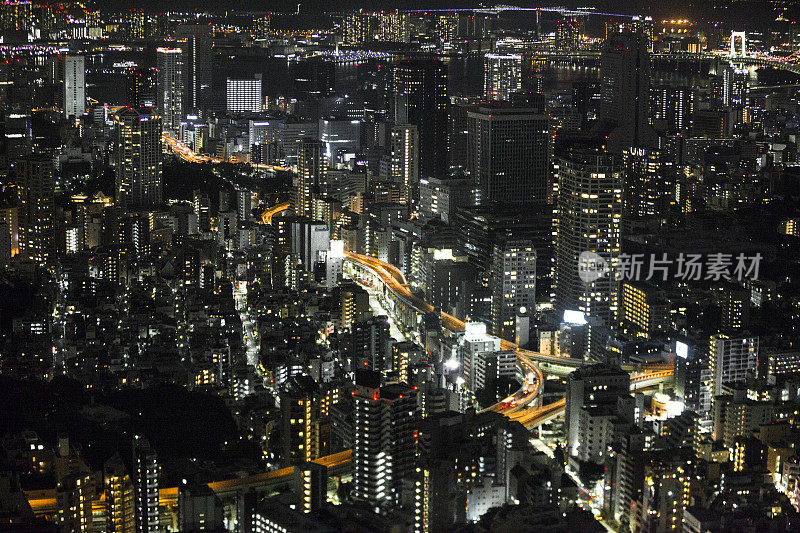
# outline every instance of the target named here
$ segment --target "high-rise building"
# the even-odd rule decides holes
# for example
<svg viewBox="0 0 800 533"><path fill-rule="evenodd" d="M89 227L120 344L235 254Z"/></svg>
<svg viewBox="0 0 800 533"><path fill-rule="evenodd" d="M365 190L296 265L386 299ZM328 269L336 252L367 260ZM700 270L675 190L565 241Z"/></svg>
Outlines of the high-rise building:
<svg viewBox="0 0 800 533"><path fill-rule="evenodd" d="M93 531L93 524L92 501L94 494L94 485L90 473L80 472L66 476L57 482L56 499L57 512L56 521L62 531L68 531L76 533L89 533Z"/></svg>
<svg viewBox="0 0 800 533"><path fill-rule="evenodd" d="M493 334L505 339L514 340L515 332L517 317L523 315L527 316L528 311L534 311L536 304L536 270L537 254L532 242L528 240L509 240L502 244L496 243L493 255L493 263L491 284L492 288L492 324Z"/></svg>
<svg viewBox="0 0 800 533"><path fill-rule="evenodd" d="M19 211L17 207L6 206L0 208L0 266L5 267L10 266L12 258L19 253Z"/></svg>
<svg viewBox="0 0 800 533"><path fill-rule="evenodd" d="M104 464L104 488L106 512L106 531L110 533L135 533L134 491L130 476L125 468L119 455L116 454Z"/></svg>
<svg viewBox="0 0 800 533"><path fill-rule="evenodd" d="M721 327L723 331L729 331L738 330L747 326L749 322L751 298L751 291L732 284L726 286L721 289L722 293L720 297L721 319Z"/></svg>
<svg viewBox="0 0 800 533"><path fill-rule="evenodd" d="M685 409L697 413L701 418L701 428L710 429L711 398L710 389L710 374L708 366L708 355L705 349L698 349L680 340L676 345L675 368L674 372L675 380L675 390L678 397L683 398Z"/></svg>
<svg viewBox="0 0 800 533"><path fill-rule="evenodd" d="M674 177L675 169L666 161L666 157L657 149L631 147L622 149L622 162L624 169L624 212L626 217L644 217L661 216L668 211L674 200Z"/></svg>
<svg viewBox="0 0 800 533"><path fill-rule="evenodd" d="M550 141L548 125L549 120L542 110L534 107L521 107L498 104L481 108L468 113L469 129L469 160L468 167L472 177L480 188L486 200L514 203L527 203L546 202L550 178Z"/></svg>
<svg viewBox="0 0 800 533"><path fill-rule="evenodd" d="M398 384L380 387L380 373L367 370L356 370L356 389L354 397L354 411L353 498L377 506L396 503L402 479L414 472L418 435L416 426L417 420L416 395L411 388Z"/></svg>
<svg viewBox="0 0 800 533"><path fill-rule="evenodd" d="M319 119L319 138L325 148L325 157L327 165L332 168L336 168L344 163L348 154L351 156L359 152L361 147L361 136L362 125L361 121L347 118L328 117Z"/></svg>
<svg viewBox="0 0 800 533"><path fill-rule="evenodd" d="M324 179L327 168L324 155L324 144L317 140L304 138L299 142L296 196L296 202L294 206L295 215L311 217L312 213L312 196L319 193L320 184Z"/></svg>
<svg viewBox="0 0 800 533"><path fill-rule="evenodd" d="M522 91L522 56L515 54L509 54L505 55L497 54L487 54L485 58L484 81L484 97L493 100L510 100L512 94Z"/></svg>
<svg viewBox="0 0 800 533"><path fill-rule="evenodd" d="M304 268L308 272L314 272L316 265L325 260L325 254L328 250L330 245L329 231L328 227L324 222L318 221L312 221L308 219L301 219L303 220L293 221L291 227L291 237L292 253L297 255L300 259Z"/></svg>
<svg viewBox="0 0 800 533"><path fill-rule="evenodd" d="M366 13L359 11L345 15L342 25L343 39L343 44L359 44L366 43L374 41L377 27L377 21L372 13Z"/></svg>
<svg viewBox="0 0 800 533"><path fill-rule="evenodd" d="M262 84L261 75L258 73L254 79L237 79L227 78L226 106L228 113L258 113L262 111Z"/></svg>
<svg viewBox="0 0 800 533"><path fill-rule="evenodd" d="M161 116L145 108L137 110L126 106L118 112L115 119L117 130L116 163L116 196L118 206L156 206L162 203Z"/></svg>
<svg viewBox="0 0 800 533"><path fill-rule="evenodd" d="M419 182L419 134L417 126L400 124L392 127L391 136L391 179L396 183L403 186L406 192L406 204L411 205L413 192L416 188Z"/></svg>
<svg viewBox="0 0 800 533"><path fill-rule="evenodd" d="M434 59L400 61L394 67L395 124L409 124L417 126L419 135L420 176L425 177L441 177L448 174L447 155L448 114L447 73L445 66L442 62Z"/></svg>
<svg viewBox="0 0 800 533"><path fill-rule="evenodd" d="M22 257L43 266L51 263L55 249L55 187L54 166L52 158L40 155L31 155L20 159L15 163L18 198L19 250Z"/></svg>
<svg viewBox="0 0 800 533"><path fill-rule="evenodd" d="M750 392L746 386L730 387L731 394L716 395L713 399L713 422L711 437L714 441L721 441L728 450L734 448L736 437L752 434L753 429L768 424L773 421L773 417L776 413L775 405L771 401L750 397Z"/></svg>
<svg viewBox="0 0 800 533"><path fill-rule="evenodd" d="M308 462L295 467L295 473L297 480L298 489L297 493L301 495L302 507L302 512L307 514L316 512L321 509L327 501L327 482L328 480L327 467L321 464L312 462Z"/></svg>
<svg viewBox="0 0 800 533"><path fill-rule="evenodd" d="M212 42L213 31L211 25L203 25L181 24L175 29L176 37L180 41L183 52L183 86L184 90L183 103L185 110L195 112L206 108L211 104Z"/></svg>
<svg viewBox="0 0 800 533"><path fill-rule="evenodd" d="M84 114L86 107L85 84L85 60L84 56L67 55L64 60L63 95L63 103L64 115L68 118L72 117L77 118Z"/></svg>
<svg viewBox="0 0 800 533"><path fill-rule="evenodd" d="M341 284L341 328L346 329L350 328L354 322L361 321L370 310L369 293L357 284L351 282Z"/></svg>
<svg viewBox="0 0 800 533"><path fill-rule="evenodd" d="M392 344L391 352L392 354L392 361L391 368L396 374L398 382L410 384L409 366L422 358L423 351L421 347L415 343L410 341L403 341Z"/></svg>
<svg viewBox="0 0 800 533"><path fill-rule="evenodd" d="M712 78L711 83L711 99L716 109L733 107L734 108L741 108L746 106L749 93L749 71L738 69L732 67L728 67L723 70L722 75Z"/></svg>
<svg viewBox="0 0 800 533"><path fill-rule="evenodd" d="M419 179L419 215L421 220L426 221L437 217L446 223L450 223L456 209L460 207L473 207L480 204L481 194L471 178L463 176L454 176L446 179L432 178Z"/></svg>
<svg viewBox="0 0 800 533"><path fill-rule="evenodd" d="M622 188L622 173L617 157L607 153L584 150L574 150L568 155L560 159L558 173L558 207L556 219L556 242L554 278L557 311L574 310L582 311L585 315L604 319L606 326L615 323L618 301L618 285L617 274L621 244ZM595 262L597 268L589 272L579 270L586 265L588 258Z"/></svg>
<svg viewBox="0 0 800 533"><path fill-rule="evenodd" d="M572 15L565 16L557 22L556 31L556 43L559 49L568 50L576 50L580 44L582 37L585 32L585 28L587 16L583 15Z"/></svg>
<svg viewBox="0 0 800 533"><path fill-rule="evenodd" d="M5 0L0 6L0 28L4 31L31 31L33 24L33 14L31 1L27 0Z"/></svg>
<svg viewBox="0 0 800 533"><path fill-rule="evenodd" d="M390 343L390 328L387 316L376 316L363 321L355 322L352 327L352 369L368 369L383 372L391 368Z"/></svg>
<svg viewBox="0 0 800 533"><path fill-rule="evenodd" d="M265 14L258 17L254 20L254 36L257 38L264 39L268 37L270 33L271 23L271 17L269 14Z"/></svg>
<svg viewBox="0 0 800 533"><path fill-rule="evenodd" d="M600 120L604 128L610 135L609 144L615 152L630 146L643 147L653 147L657 140L649 124L650 116L650 55L648 51L649 40L643 31L637 32L614 33L607 39L601 54L602 89L601 94Z"/></svg>
<svg viewBox="0 0 800 533"><path fill-rule="evenodd" d="M628 373L618 368L608 367L601 365L584 367L570 374L567 381L567 387L565 413L565 429L567 440L567 451L572 456L577 455L581 439L581 433L587 430L580 425L581 410L588 407L606 404L617 405L617 399L621 396L629 396L629 388L630 378Z"/></svg>
<svg viewBox="0 0 800 533"><path fill-rule="evenodd" d="M642 514L643 530L652 531L673 531L677 529L677 524L682 524L684 510L689 506L692 484L692 480L695 479L693 464L695 459L689 448L668 450L672 453L655 454L650 463L644 468L644 485L646 489L642 491Z"/></svg>
<svg viewBox="0 0 800 533"><path fill-rule="evenodd" d="M316 459L319 455L319 420L318 407L315 401L315 395L317 388L316 382L308 376L298 375L289 379L280 393L280 399L282 422L282 457L284 464L289 465L301 464Z"/></svg>
<svg viewBox="0 0 800 533"><path fill-rule="evenodd" d="M735 383L743 383L747 378L749 372L755 373L758 361L759 337L732 338L723 334L718 334L710 338L709 345L708 365L711 379L710 386L711 399L721 394L723 385Z"/></svg>
<svg viewBox="0 0 800 533"><path fill-rule="evenodd" d="M620 327L624 333L631 336L648 338L652 335L667 331L670 325L670 302L657 287L643 282L626 281L621 283L621 290L619 310L619 319Z"/></svg>
<svg viewBox="0 0 800 533"><path fill-rule="evenodd" d="M197 218L197 230L202 233L211 231L211 200L208 194L199 190L195 190L193 193L193 207L194 213Z"/></svg>
<svg viewBox="0 0 800 533"><path fill-rule="evenodd" d="M183 118L184 112L183 100L184 96L183 50L179 48L173 48L159 47L157 51L157 67L158 71L157 86L157 107L163 118L162 126L165 131L177 132Z"/></svg>
<svg viewBox="0 0 800 533"><path fill-rule="evenodd" d="M136 527L137 533L157 533L161 528L159 520L159 467L157 454L145 437L135 436L133 443L133 459L136 520Z"/></svg>
<svg viewBox="0 0 800 533"><path fill-rule="evenodd" d="M688 132L691 128L691 122L695 107L695 91L693 87L685 86L665 86L651 88L652 114L654 119L663 121L667 131L671 133Z"/></svg>
<svg viewBox="0 0 800 533"><path fill-rule="evenodd" d="M156 91L156 72L150 68L139 68L131 70L128 74L126 80L127 86L127 102L132 108L147 107L155 108L157 104Z"/></svg>
<svg viewBox="0 0 800 533"><path fill-rule="evenodd" d="M378 31L377 36L379 40L390 42L409 42L410 38L410 31L409 14L397 11L383 12L377 14L378 24Z"/></svg>

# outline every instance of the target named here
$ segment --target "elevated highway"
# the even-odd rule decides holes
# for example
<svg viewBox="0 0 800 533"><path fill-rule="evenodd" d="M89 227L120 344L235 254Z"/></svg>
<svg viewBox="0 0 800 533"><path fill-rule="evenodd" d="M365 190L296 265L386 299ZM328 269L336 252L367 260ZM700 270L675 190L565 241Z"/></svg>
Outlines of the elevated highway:
<svg viewBox="0 0 800 533"><path fill-rule="evenodd" d="M761 54L733 57L724 54L714 53L701 53L675 52L673 53L653 53L650 58L654 61L693 62L713 61L726 62L738 67L767 67L794 73L800 75L800 64L796 57L780 57ZM600 59L600 50L589 50L567 51L554 50L533 52L530 57L535 61L566 62L590 62Z"/></svg>
<svg viewBox="0 0 800 533"><path fill-rule="evenodd" d="M587 363L582 360L556 356L519 348L515 343L501 338L501 348L505 350L515 350L517 354L517 363L524 376L533 375L534 379L532 385L527 384L520 390L487 409L505 414L514 419L524 413L523 423L533 421L533 427L560 414L563 410L562 400L535 409L533 413L527 413L526 407L539 396L543 383L543 369L554 375L565 376ZM395 314L407 329L415 329L425 314L436 312L432 305L412 293L404 276L398 268L385 262L366 255L346 252L346 259L359 274L372 285L382 287L384 296L393 303ZM655 365L654 369L642 369L631 374L631 386L640 387L657 384L672 377L672 369L664 365ZM441 311L439 314L442 326L449 331L456 332L464 331L465 327L464 321Z"/></svg>
<svg viewBox="0 0 800 533"><path fill-rule="evenodd" d="M166 134L162 134L162 142L166 143L175 154L182 159L188 162L197 163L210 163L214 164L227 162L234 163L238 161L225 161L222 159L206 155L196 153L182 142L175 138ZM287 166L273 165L245 162L241 162L259 170L288 171L293 171L297 168Z"/></svg>
<svg viewBox="0 0 800 533"><path fill-rule="evenodd" d="M274 216L278 214L282 213L288 210L291 206L291 202L286 202L271 207L262 212L262 223L267 225L271 225Z"/></svg>
<svg viewBox="0 0 800 533"><path fill-rule="evenodd" d="M259 494L269 494L278 490L282 487L293 483L295 479L295 467L288 467L282 469L241 477L212 482L207 484L224 503L234 503L239 493L254 490ZM25 495L36 517L54 517L58 511L56 488L42 490L26 491ZM318 458L312 462L326 466L330 476L344 475L351 471L353 450L346 450L338 453ZM159 487L159 505L172 509L177 506L179 487Z"/></svg>
<svg viewBox="0 0 800 533"><path fill-rule="evenodd" d="M394 311L407 329L413 329L419 324L423 316L436 311L432 305L412 293L401 271L394 266L369 256L346 251L346 259L354 265L357 271L369 277L384 289L384 296L394 303ZM543 380L542 372L528 356L526 351L518 349L517 345L505 340L501 340L501 348L505 350L517 350L517 364L524 377L532 375L531 383L524 386L521 390L488 409L501 412L506 408L521 406L534 401L541 391ZM465 330L465 323L452 315L440 311L439 315L442 326L452 332L461 332Z"/></svg>
<svg viewBox="0 0 800 533"><path fill-rule="evenodd" d="M536 408L527 409L513 414L508 417L512 420L518 421L524 425L527 429L533 429L542 425L563 414L565 410L566 398L563 398L555 402ZM663 377L655 378L644 384L641 380L635 381L631 378L630 388L632 393L643 392L654 388L660 383L659 379L665 379Z"/></svg>

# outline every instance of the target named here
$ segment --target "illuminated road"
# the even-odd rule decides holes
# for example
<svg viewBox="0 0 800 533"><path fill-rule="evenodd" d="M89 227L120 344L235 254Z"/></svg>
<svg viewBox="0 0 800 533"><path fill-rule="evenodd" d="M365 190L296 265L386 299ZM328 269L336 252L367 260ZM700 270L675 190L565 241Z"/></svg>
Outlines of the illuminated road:
<svg viewBox="0 0 800 533"><path fill-rule="evenodd" d="M539 395L543 382L543 375L539 367L533 360L564 365L575 362L564 358L522 349L512 342L501 338L501 348L505 350L515 350L517 354L517 362L525 375L534 377L532 387L527 382L520 390L487 409L505 414L514 419L521 416L523 423L533 421L534 425L559 414L565 400L560 400L532 411L523 409ZM433 306L412 293L402 272L394 266L370 256L350 252L346 252L346 257L350 260L367 267L376 274L389 290L422 313L434 312ZM665 365L654 365L654 369L631 373L631 383L654 382L669 379L673 373L672 369ZM446 329L456 332L465 330L464 322L442 311L440 315L442 324Z"/></svg>
<svg viewBox="0 0 800 533"><path fill-rule="evenodd" d="M194 152L182 142L164 133L162 136L162 141L168 144L174 153L187 162L198 163L224 163L224 160L206 155L198 154ZM260 170L269 170L292 171L296 170L295 168L276 165L271 165L242 162Z"/></svg>
<svg viewBox="0 0 800 533"><path fill-rule="evenodd" d="M552 12L559 13L565 16L570 15L594 15L610 17L629 18L635 18L635 15L622 14L599 12L591 10L569 10L565 8L530 7L521 7L502 5L497 6L476 8L455 8L433 9L417 9L403 11L409 13L432 13L443 12L447 13L468 12L476 12L497 14L504 11L535 12Z"/></svg>
<svg viewBox="0 0 800 533"><path fill-rule="evenodd" d="M350 252L346 252L346 256L351 260L366 266L380 277L381 281L388 286L391 291L405 300L411 305L423 313L435 312L433 306L411 293L406 280L402 273L394 266L369 256ZM542 371L529 358L526 350L518 350L516 344L501 339L501 348L505 350L517 350L517 362L525 376L533 375L533 383L529 385L526 380L525 386L519 391L487 409L502 412L507 409L514 409L529 404L539 395L543 381ZM465 327L464 322L442 311L440 315L442 325L447 329L455 332L464 331Z"/></svg>
<svg viewBox="0 0 800 533"><path fill-rule="evenodd" d="M566 399L564 398L552 403L541 407L519 412L509 416L510 419L522 423L526 428L531 429L537 427L550 420L562 414L565 409ZM643 392L655 388L651 386L637 387L635 381L631 379L631 393Z"/></svg>
<svg viewBox="0 0 800 533"><path fill-rule="evenodd" d="M291 206L291 202L286 202L269 208L262 213L262 222L267 225L271 225L273 217L278 214L287 211Z"/></svg>
<svg viewBox="0 0 800 533"><path fill-rule="evenodd" d="M263 492L276 489L282 485L292 481L294 474L294 467L288 467L278 470L242 477L208 483L209 488L213 490L217 496L224 499L229 498L235 498L238 492L253 489ZM26 497L33 511L36 516L53 516L57 511L56 489L45 489L47 490L25 491ZM346 450L338 453L318 458L312 462L328 467L332 474L340 473L344 469L349 469L352 461L352 450ZM161 487L159 491L159 506L173 507L177 504L179 487Z"/></svg>

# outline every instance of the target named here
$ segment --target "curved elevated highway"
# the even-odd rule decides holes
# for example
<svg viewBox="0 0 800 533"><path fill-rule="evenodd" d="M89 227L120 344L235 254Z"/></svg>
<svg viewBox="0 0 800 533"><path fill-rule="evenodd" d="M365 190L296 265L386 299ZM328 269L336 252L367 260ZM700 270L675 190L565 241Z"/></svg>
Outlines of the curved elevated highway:
<svg viewBox="0 0 800 533"><path fill-rule="evenodd" d="M549 373L556 375L567 375L586 363L581 360L555 356L529 350L520 349L515 343L501 338L501 348L505 350L515 350L517 354L517 363L525 376L534 376L531 384L527 383L520 390L487 409L503 413L513 419L521 418L526 427L533 427L560 414L563 410L565 403L564 399L532 410L522 410L537 398L542 389L543 379L542 366ZM396 313L407 327L412 327L418 323L420 316L434 311L433 306L412 293L401 271L396 267L373 257L346 251L346 258L358 271L378 279L383 287L385 296L394 302ZM639 388L648 385L653 385L672 377L672 369L663 364L652 369L631 372L631 387ZM456 333L465 330L464 322L446 313L440 312L441 326Z"/></svg>

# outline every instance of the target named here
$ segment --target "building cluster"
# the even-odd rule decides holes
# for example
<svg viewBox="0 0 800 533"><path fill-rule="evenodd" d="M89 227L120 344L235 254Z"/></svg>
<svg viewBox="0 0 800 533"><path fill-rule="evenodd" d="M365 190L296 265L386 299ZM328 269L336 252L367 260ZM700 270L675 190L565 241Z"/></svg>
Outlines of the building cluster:
<svg viewBox="0 0 800 533"><path fill-rule="evenodd" d="M777 19L762 25L699 15L694 20L553 10L368 11L318 15L256 12L195 13L97 10L83 3L5 0L0 12L0 530L56 532L217 532L526 530L651 532L790 531L800 527L800 294L796 264L800 252L799 39L793 6L771 3Z"/></svg>

